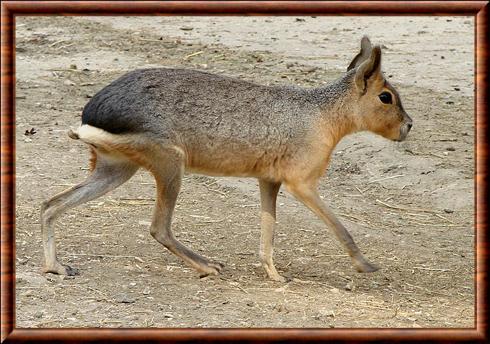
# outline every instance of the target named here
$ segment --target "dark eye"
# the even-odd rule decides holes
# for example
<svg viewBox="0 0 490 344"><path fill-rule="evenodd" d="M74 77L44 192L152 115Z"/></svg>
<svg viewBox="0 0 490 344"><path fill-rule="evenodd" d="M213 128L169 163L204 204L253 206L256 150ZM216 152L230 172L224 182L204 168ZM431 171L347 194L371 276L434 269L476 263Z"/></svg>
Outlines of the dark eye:
<svg viewBox="0 0 490 344"><path fill-rule="evenodd" d="M387 104L391 104L392 102L392 97L391 93L387 92L384 92L379 95L379 99L380 99L382 103Z"/></svg>

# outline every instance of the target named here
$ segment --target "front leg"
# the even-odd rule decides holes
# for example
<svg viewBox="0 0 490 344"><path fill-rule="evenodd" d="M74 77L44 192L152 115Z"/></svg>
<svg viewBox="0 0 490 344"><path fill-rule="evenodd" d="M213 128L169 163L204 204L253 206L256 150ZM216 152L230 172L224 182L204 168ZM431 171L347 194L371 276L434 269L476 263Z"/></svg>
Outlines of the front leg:
<svg viewBox="0 0 490 344"><path fill-rule="evenodd" d="M274 231L276 216L276 203L277 195L281 185L281 183L274 183L259 179L259 183L261 199L261 227L260 250L259 252L261 263L270 279L276 281L285 282L286 280L284 277L280 276L275 267L272 258L273 253Z"/></svg>
<svg viewBox="0 0 490 344"><path fill-rule="evenodd" d="M358 272L373 272L378 270L379 268L368 262L364 257L355 243L353 239L345 227L340 222L329 208L324 203L319 196L314 185L305 183L299 184L292 184L285 184L289 192L290 192L299 200L315 213L326 223L328 227L332 229L337 238L346 249L353 262Z"/></svg>

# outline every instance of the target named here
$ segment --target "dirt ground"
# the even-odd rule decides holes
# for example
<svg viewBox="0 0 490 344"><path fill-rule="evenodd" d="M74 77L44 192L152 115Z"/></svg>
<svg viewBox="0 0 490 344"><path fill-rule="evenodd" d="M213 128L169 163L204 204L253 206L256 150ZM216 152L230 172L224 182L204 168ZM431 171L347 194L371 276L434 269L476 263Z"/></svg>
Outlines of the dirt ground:
<svg viewBox="0 0 490 344"><path fill-rule="evenodd" d="M18 17L16 44L17 77L16 104L17 133L16 216L17 263L16 306L17 327L441 327L474 327L474 120L473 19L468 17L236 17L137 17ZM358 50L363 33L384 46L383 67L385 74L398 89L415 124L406 142L395 143L365 132L347 137L338 146L320 187L320 193L348 228L367 258L383 269L373 274L356 273L343 249L323 223L291 196L282 190L278 199L278 226L275 245L275 261L279 272L293 280L287 283L269 281L258 263L259 225L258 183L252 179L186 175L175 215L174 228L177 238L202 254L225 264L223 275L202 279L152 238L149 231L155 188L150 174L141 170L132 180L110 194L66 213L57 223L57 239L60 261L80 269L79 276L67 277L41 274L42 250L39 216L41 201L83 180L88 173L88 148L68 138L66 129L79 126L82 108L92 95L126 71L151 66L194 68L268 84L294 84L312 88L340 76Z"/></svg>

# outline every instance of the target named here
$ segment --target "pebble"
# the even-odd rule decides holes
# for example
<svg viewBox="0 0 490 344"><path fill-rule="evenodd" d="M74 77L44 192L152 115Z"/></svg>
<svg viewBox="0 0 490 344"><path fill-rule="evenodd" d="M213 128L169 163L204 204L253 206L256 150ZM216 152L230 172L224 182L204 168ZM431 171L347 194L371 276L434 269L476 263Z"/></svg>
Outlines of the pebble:
<svg viewBox="0 0 490 344"><path fill-rule="evenodd" d="M32 290L27 290L27 291L23 293L24 298L25 297L29 297L34 296L34 291Z"/></svg>
<svg viewBox="0 0 490 344"><path fill-rule="evenodd" d="M289 313L289 309L285 306L287 305L281 304L277 304L273 306L273 309L278 312L282 312Z"/></svg>
<svg viewBox="0 0 490 344"><path fill-rule="evenodd" d="M352 291L355 290L355 287L353 283L352 282L348 282L344 287L344 289L348 291Z"/></svg>
<svg viewBox="0 0 490 344"><path fill-rule="evenodd" d="M116 296L115 295L114 301L118 303L128 303L126 304L134 303L136 302L135 298L131 297L130 295L124 294L120 294Z"/></svg>
<svg viewBox="0 0 490 344"><path fill-rule="evenodd" d="M325 309L320 309L319 311L319 315L321 315L323 317L335 317L335 315L334 311Z"/></svg>

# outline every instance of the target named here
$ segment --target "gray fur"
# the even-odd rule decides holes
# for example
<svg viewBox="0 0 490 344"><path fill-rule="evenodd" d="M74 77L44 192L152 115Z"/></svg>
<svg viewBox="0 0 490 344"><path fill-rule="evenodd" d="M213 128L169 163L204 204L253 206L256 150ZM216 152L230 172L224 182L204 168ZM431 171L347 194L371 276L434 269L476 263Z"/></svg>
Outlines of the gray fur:
<svg viewBox="0 0 490 344"><path fill-rule="evenodd" d="M301 144L311 130L311 126L325 111L328 107L332 107L350 88L353 72L349 72L338 80L324 87L313 89L282 86L264 86L233 78L221 76L195 70L158 68L133 71L123 76L96 94L86 106L83 112L82 123L91 125L112 133L145 133L164 143L180 144L196 154L212 154L224 148L233 153L246 151L260 156L264 152L278 149L288 143Z"/></svg>

